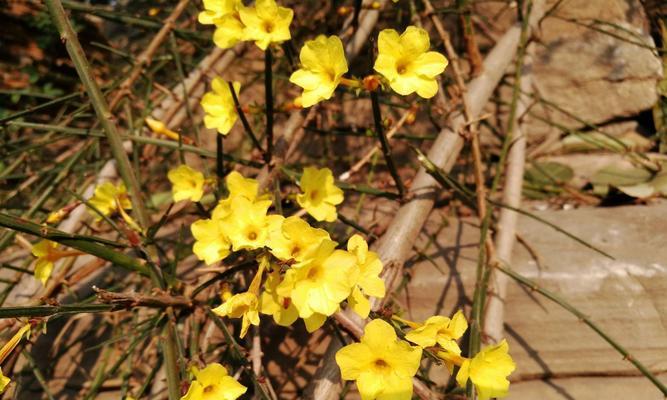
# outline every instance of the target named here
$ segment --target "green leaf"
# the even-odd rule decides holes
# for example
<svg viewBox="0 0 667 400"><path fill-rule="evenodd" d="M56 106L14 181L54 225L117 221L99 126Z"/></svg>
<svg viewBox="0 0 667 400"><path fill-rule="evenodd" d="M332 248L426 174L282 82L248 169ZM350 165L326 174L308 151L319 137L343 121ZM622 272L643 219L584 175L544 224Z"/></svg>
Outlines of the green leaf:
<svg viewBox="0 0 667 400"><path fill-rule="evenodd" d="M524 180L527 182L537 186L551 185L555 185L569 182L573 178L574 174L573 170L569 166L555 162L534 162L531 168L527 169L524 175Z"/></svg>
<svg viewBox="0 0 667 400"><path fill-rule="evenodd" d="M652 176L651 172L643 168L637 167L624 167L613 164L610 164L597 171L591 178L591 183L594 185L605 185L617 187L622 186L630 186L648 182Z"/></svg>

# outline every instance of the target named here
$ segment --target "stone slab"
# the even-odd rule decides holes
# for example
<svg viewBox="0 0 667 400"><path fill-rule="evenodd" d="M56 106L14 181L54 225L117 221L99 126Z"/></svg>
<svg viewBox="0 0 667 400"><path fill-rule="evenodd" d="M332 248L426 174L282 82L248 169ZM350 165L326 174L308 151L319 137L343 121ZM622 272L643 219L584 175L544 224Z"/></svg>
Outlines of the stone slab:
<svg viewBox="0 0 667 400"><path fill-rule="evenodd" d="M520 218L519 232L538 256L538 261L520 244L515 249L513 268L548 289L556 292L589 316L653 371L667 371L667 245L667 202L662 201L650 206L630 206L611 208L590 208L565 211L542 211L537 214L599 247L617 258L612 260L584 247L543 224L527 218ZM588 327L554 303L510 281L506 319L506 335L519 369L511 376L513 380L539 379L544 376L613 375L637 374L637 370ZM427 257L410 264L411 282L399 299L411 319L422 320L433 314L452 315L458 308L469 308L474 286L479 230L474 219L455 219L434 211L419 242L419 252Z"/></svg>

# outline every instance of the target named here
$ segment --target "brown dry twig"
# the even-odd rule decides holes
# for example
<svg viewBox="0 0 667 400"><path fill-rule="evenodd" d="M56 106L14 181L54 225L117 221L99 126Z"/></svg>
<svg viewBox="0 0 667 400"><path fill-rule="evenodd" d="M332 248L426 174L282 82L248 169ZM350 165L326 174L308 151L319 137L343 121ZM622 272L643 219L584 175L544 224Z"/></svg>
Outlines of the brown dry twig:
<svg viewBox="0 0 667 400"><path fill-rule="evenodd" d="M164 293L152 295L141 294L133 292L123 293L112 292L93 286L93 289L96 294L99 301L103 303L125 308L131 308L141 306L145 307L160 308L174 307L175 308L192 308L194 305L193 301L182 296L175 296Z"/></svg>

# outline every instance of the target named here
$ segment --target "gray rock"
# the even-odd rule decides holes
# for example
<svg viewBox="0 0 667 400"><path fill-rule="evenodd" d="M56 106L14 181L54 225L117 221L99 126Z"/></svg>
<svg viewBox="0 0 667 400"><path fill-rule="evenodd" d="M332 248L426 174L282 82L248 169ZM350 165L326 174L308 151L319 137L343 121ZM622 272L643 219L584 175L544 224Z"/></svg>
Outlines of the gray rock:
<svg viewBox="0 0 667 400"><path fill-rule="evenodd" d="M610 335L653 371L667 371L667 266L667 232L664 228L667 202L659 202L649 206L546 211L536 213L616 257L614 261L584 247L541 223L525 218L520 219L519 232L538 256L539 262L520 244L515 247L513 268L544 287L557 293L594 320ZM589 379L585 376L618 376L637 375L638 371L586 325L554 303L510 281L506 308L506 336L518 368L510 379L517 381L532 381L511 387L512 398L571 398L547 396L554 388L539 380L544 377L579 377L589 389L577 389L576 399L601 399L592 388L607 389L608 380ZM460 308L468 309L474 288L479 230L474 220L444 219L442 213L435 211L417 249L426 257L412 264L412 280L398 300L407 310L405 316L414 320L422 320L434 314L450 315ZM659 398L658 390L651 391L645 380L627 380L628 390L640 389ZM439 383L446 379L446 370L442 367L432 367L430 376ZM523 388L534 396L524 396Z"/></svg>
<svg viewBox="0 0 667 400"><path fill-rule="evenodd" d="M534 62L531 67L534 75L536 95L562 109L565 113L545 103L537 103L530 109L539 118L528 118L526 131L532 140L540 141L558 134L558 128L539 119L545 119L559 125L572 129L585 127L586 123L599 124L621 117L633 116L652 107L658 99L656 87L658 81L662 76L662 65L657 53L651 50L656 47L648 31L648 21L641 2L637 0L565 0L559 4L556 11L542 21L534 49ZM513 22L515 10L507 8L505 4L481 2L475 9L483 19L493 21L494 32L500 32ZM502 89L501 98L509 100L510 90ZM549 0L547 7L553 6L557 1ZM502 115L508 111L503 105L500 109Z"/></svg>

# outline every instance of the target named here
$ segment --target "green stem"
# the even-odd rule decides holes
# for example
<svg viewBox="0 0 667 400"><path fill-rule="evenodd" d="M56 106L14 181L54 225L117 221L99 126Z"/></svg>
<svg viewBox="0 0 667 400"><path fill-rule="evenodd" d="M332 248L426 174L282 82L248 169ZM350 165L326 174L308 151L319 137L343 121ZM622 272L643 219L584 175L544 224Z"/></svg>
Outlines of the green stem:
<svg viewBox="0 0 667 400"><path fill-rule="evenodd" d="M483 217L480 236L476 275L476 280L471 314L470 337L468 352L470 358L480 351L482 339L481 334L483 330L482 321L488 288L490 269L488 264L491 260L487 252L486 244L491 223L492 210L490 206ZM505 166L505 162L513 138L512 134L514 127L520 92L520 85L523 72L523 66L529 35L528 17L533 3L528 0L525 16L522 12L522 3L518 6L519 18L522 22L520 38L515 65L514 85L508 124L495 175L488 196L482 194L483 198L478 200L489 202L487 198L492 198L498 187ZM472 386L470 384L467 388L468 395L472 394Z"/></svg>
<svg viewBox="0 0 667 400"><path fill-rule="evenodd" d="M137 272L143 275L149 276L149 270L142 262L136 259L115 251L96 242L101 242L107 244L113 244L113 243L100 238L89 237L81 235L70 234L50 227L41 225L16 217L4 213L0 213L0 226L17 231L29 234L53 241L108 261L131 271Z"/></svg>
<svg viewBox="0 0 667 400"><path fill-rule="evenodd" d="M273 62L271 49L270 47L265 50L265 96L266 118L266 126L267 154L266 156L267 160L267 164L270 163L273 155L273 127L274 123L273 96L273 89L272 66Z"/></svg>
<svg viewBox="0 0 667 400"><path fill-rule="evenodd" d="M8 125L44 131L52 131L71 135L100 137L105 137L102 131L91 129L75 128L29 122L24 122L14 121ZM149 137L129 135L131 136L122 136L122 140L130 140L137 143L154 145L170 149L179 150L179 145L177 142ZM209 158L216 158L216 152L211 151L191 145L183 144L181 150ZM262 164L255 161L237 158L227 154L222 155L225 160L247 166L257 168L261 168Z"/></svg>
<svg viewBox="0 0 667 400"><path fill-rule="evenodd" d="M0 119L0 125L4 124L9 121L22 117L55 105L80 97L82 94L79 92L75 92L50 101L44 103L28 109L21 111Z"/></svg>
<svg viewBox="0 0 667 400"><path fill-rule="evenodd" d="M142 228L148 228L150 220L141 196L140 187L123 146L121 137L114 122L115 118L109 108L108 104L90 71L90 67L76 34L72 28L60 0L45 0L53 21L60 34L61 39L64 43L88 95L109 143L113 155L116 161L119 172L131 196L133 207L137 215L138 221Z"/></svg>
<svg viewBox="0 0 667 400"><path fill-rule="evenodd" d="M216 135L216 173L218 182L217 183L217 191L218 197L222 196L224 192L224 179L225 175L223 155L224 155L223 140L223 135L218 133Z"/></svg>
<svg viewBox="0 0 667 400"><path fill-rule="evenodd" d="M164 329L165 343L174 343L174 345L163 345L162 348L164 356L167 377L173 377L167 380L168 391L170 400L176 400L181 398L180 387L180 375L177 362L178 349L175 344L176 342L176 329L175 324L170 316L167 321ZM167 314L171 314L171 308L167 309Z"/></svg>
<svg viewBox="0 0 667 400"><path fill-rule="evenodd" d="M151 20L123 14L100 7L87 4L75 1L63 0L62 2L65 8L75 11L92 14L104 19L117 22L128 25L133 25L145 28L157 30L161 29L164 25L162 21ZM184 39L210 40L210 38L198 32L175 28L174 31L176 35Z"/></svg>
<svg viewBox="0 0 667 400"><path fill-rule="evenodd" d="M14 307L4 307L0 308L0 319L16 318L23 317L44 317L65 314L93 313L114 311L114 306L109 304L83 304L75 305L70 305L50 306L46 305L38 306Z"/></svg>
<svg viewBox="0 0 667 400"><path fill-rule="evenodd" d="M513 141L512 133L514 130L514 125L517 120L516 116L519 99L521 93L521 89L520 85L522 76L524 72L523 68L527 45L530 34L530 27L529 22L532 5L532 1L528 1L526 7L526 11L523 17L521 29L520 40L515 65L514 83L510 108L510 112L508 116L508 123L498 165L491 187L491 196L496 191L503 173L505 162L510 146Z"/></svg>
<svg viewBox="0 0 667 400"><path fill-rule="evenodd" d="M249 123L239 101L238 96L233 86L233 82L228 82L237 113L242 123L244 130L251 140L254 146L263 156L264 160L268 163L268 156L266 152L262 147L250 124Z"/></svg>
<svg viewBox="0 0 667 400"><path fill-rule="evenodd" d="M418 154L418 159L427 172L443 187L450 188L465 198L470 200L474 198L474 194L446 174L443 170L439 168L418 149L412 148ZM615 257L560 227L534 214L519 208L516 208L487 197L486 200L491 204L497 207L502 207L526 216L546 225L588 248L614 261ZM471 207L475 207L471 201Z"/></svg>
<svg viewBox="0 0 667 400"><path fill-rule="evenodd" d="M22 216L24 218L31 218L48 200L52 198L52 194L56 188L58 188L64 180L68 177L71 170L78 162L84 154L91 142L88 142L83 145L81 149L70 158L55 178L49 183L47 188L42 193L39 197ZM7 232L0 240L0 251L6 248L12 241L15 235L15 232Z"/></svg>
<svg viewBox="0 0 667 400"><path fill-rule="evenodd" d="M382 120L378 93L375 91L371 91L370 96L372 105L375 128L376 134L381 145L382 152L390 172L394 180L401 198L404 198L405 194L405 188L396 167L393 159L390 145L384 131Z"/></svg>
<svg viewBox="0 0 667 400"><path fill-rule="evenodd" d="M493 266L517 282L540 294L559 305L590 327L594 331L604 340L623 356L623 358L630 362L647 378L661 391L664 396L667 396L667 386L663 383L644 365L634 357L620 344L613 339L599 326L575 307L556 294L548 290L541 287L533 281L524 277L511 269L499 264Z"/></svg>

